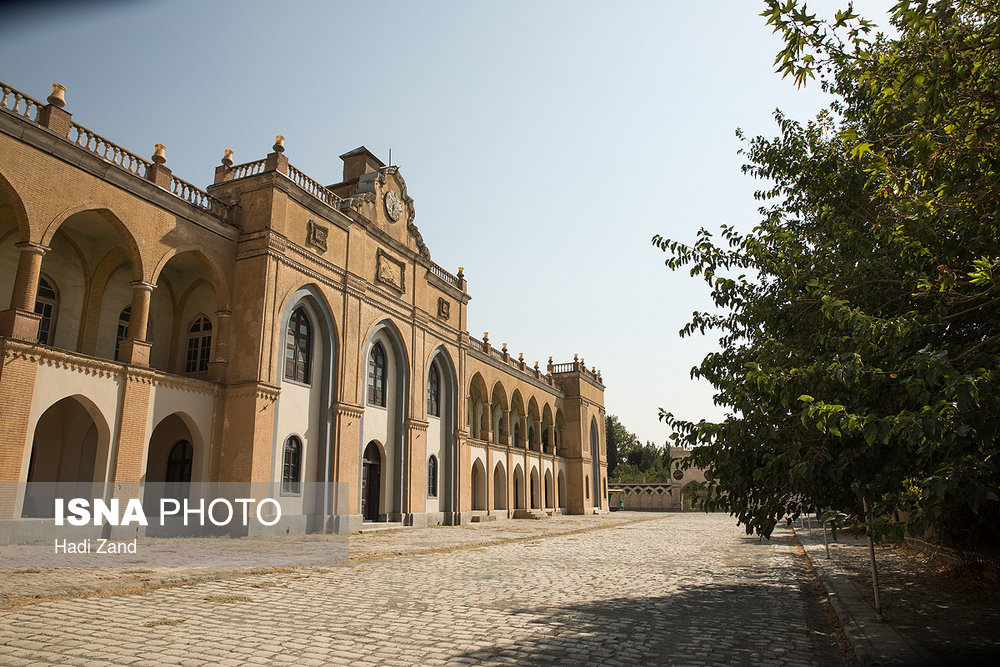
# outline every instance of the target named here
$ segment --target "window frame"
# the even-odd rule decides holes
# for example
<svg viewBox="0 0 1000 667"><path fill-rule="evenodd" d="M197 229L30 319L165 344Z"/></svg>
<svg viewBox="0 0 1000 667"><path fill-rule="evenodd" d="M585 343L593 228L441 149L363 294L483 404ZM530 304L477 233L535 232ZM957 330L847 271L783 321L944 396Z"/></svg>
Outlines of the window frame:
<svg viewBox="0 0 1000 667"><path fill-rule="evenodd" d="M432 363L428 375L428 383L427 412L428 416L441 417L440 405L441 393L440 373L436 363Z"/></svg>
<svg viewBox="0 0 1000 667"><path fill-rule="evenodd" d="M207 372L211 357L211 351L213 339L213 325L211 319L203 314L198 314L187 329L187 334L185 352L185 374L198 374ZM194 365L192 369L192 351L196 352L194 359ZM195 327L201 325L198 331L194 331ZM192 350L192 343L196 344Z"/></svg>
<svg viewBox="0 0 1000 667"><path fill-rule="evenodd" d="M281 496L301 496L303 446L301 438L294 434L288 436L284 442L282 461ZM296 458L290 460L290 453Z"/></svg>
<svg viewBox="0 0 1000 667"><path fill-rule="evenodd" d="M313 327L311 318L303 306L299 305L293 309L285 329L285 345L283 379L306 385L311 385L313 346Z"/></svg>
<svg viewBox="0 0 1000 667"><path fill-rule="evenodd" d="M375 341L372 345L368 356L367 371L367 404L376 407L387 408L387 359L385 349L380 341Z"/></svg>
<svg viewBox="0 0 1000 667"><path fill-rule="evenodd" d="M432 453L428 459L427 470L427 497L437 499L438 495L439 463L437 456Z"/></svg>
<svg viewBox="0 0 1000 667"><path fill-rule="evenodd" d="M36 290L36 298L33 312L40 315L37 341L41 344L51 346L53 345L59 305L59 291L55 281L44 274L40 274L38 286ZM51 292L52 296L42 295L43 286ZM49 311L47 316L43 310L47 306ZM45 328L45 340L40 336ZM38 311L41 305L43 312Z"/></svg>

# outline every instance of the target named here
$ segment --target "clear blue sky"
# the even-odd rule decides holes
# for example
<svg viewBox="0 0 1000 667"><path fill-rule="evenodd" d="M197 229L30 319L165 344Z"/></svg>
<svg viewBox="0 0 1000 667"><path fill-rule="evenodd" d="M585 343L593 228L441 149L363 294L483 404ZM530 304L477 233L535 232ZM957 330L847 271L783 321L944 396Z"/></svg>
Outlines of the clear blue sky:
<svg viewBox="0 0 1000 667"><path fill-rule="evenodd" d="M275 134L284 134L290 162L324 184L341 180L340 154L361 145L400 166L415 204L416 221L435 261L451 271L464 265L471 295L469 329L533 361L567 361L577 352L604 372L607 409L643 439L664 443L668 431L656 420L659 406L692 419L721 417L709 385L689 380L689 371L715 344L715 338L680 339L677 334L694 310L710 307L707 290L684 272L671 274L649 240L656 234L691 241L698 227L725 223L748 229L758 222L755 183L741 173L736 127L750 134L774 134L773 109L805 121L824 104L817 85L802 91L773 74L773 59L781 44L758 15L763 4L749 0L688 1L350 2L165 1L28 3L0 8L0 80L44 101L52 81L67 85L67 107L77 122L146 157L162 142L175 175L206 187L226 147L235 149L237 163L257 159L269 152ZM857 2L859 10L877 20L890 1ZM842 4L826 0L809 4L822 13Z"/></svg>

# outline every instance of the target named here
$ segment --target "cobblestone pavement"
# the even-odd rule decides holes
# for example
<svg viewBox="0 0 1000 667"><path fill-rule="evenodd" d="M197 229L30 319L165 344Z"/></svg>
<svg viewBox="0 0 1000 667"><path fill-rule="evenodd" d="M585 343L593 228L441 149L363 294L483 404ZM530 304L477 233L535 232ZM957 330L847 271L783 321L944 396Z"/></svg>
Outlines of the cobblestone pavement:
<svg viewBox="0 0 1000 667"><path fill-rule="evenodd" d="M842 664L842 659L824 624L801 556L783 528L764 544L745 535L727 515L669 514L653 520L605 525L602 529L401 557L385 557L329 569L311 568L195 583L139 595L92 597L41 602L0 613L0 664L224 664L500 664L549 662L567 664Z"/></svg>
<svg viewBox="0 0 1000 667"><path fill-rule="evenodd" d="M278 568L283 564L286 545L317 544L316 540L333 539L332 551L334 560L344 565L341 537L307 535L258 538L141 538L140 553L155 550L186 552L194 545L200 550L214 551L223 559L236 560L251 546L253 564L245 567L153 567L139 561L123 560L121 567L24 567L0 568L0 611L53 597L80 596L103 592L125 592L206 580L230 579L261 570L261 565ZM646 513L615 512L602 515L564 515L543 520L501 521L465 524L461 526L398 530L350 536L348 554L351 562L528 539L594 529L653 518L657 515ZM260 558L263 547L282 553L275 559ZM319 567L330 567L327 562Z"/></svg>
<svg viewBox="0 0 1000 667"><path fill-rule="evenodd" d="M947 565L907 545L884 544L875 547L880 587L880 597L885 622L906 641L917 646L942 664L995 664L1000 651L1000 585L971 572ZM826 560L823 548L811 548L810 554L820 567L828 567L845 578L868 607L875 609L867 541L841 533L837 542L830 542L830 560ZM801 538L822 546L822 531L816 528L806 530L799 528Z"/></svg>

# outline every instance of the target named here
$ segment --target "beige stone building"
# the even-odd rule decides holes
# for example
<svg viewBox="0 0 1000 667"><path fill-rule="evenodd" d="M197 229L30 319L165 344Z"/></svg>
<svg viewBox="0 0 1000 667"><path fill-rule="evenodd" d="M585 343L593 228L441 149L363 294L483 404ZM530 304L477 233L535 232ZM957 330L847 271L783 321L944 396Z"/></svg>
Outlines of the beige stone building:
<svg viewBox="0 0 1000 667"><path fill-rule="evenodd" d="M161 145L148 161L75 122L64 106L64 88L56 86L45 104L3 84L0 119L0 293L10 304L0 315L0 482L97 482L111 495L119 482L268 482L281 487L282 532L354 530L365 522L396 521L414 525L462 523L483 518L603 511L607 492L602 378L581 359L538 367L469 334L465 325L470 297L461 267L454 275L433 262L414 222L414 206L398 168L385 165L364 147L343 154L343 180L327 187L290 165L280 136L267 157L236 165L229 150L205 191L171 174ZM0 499L0 520L29 520L24 498L7 490Z"/></svg>

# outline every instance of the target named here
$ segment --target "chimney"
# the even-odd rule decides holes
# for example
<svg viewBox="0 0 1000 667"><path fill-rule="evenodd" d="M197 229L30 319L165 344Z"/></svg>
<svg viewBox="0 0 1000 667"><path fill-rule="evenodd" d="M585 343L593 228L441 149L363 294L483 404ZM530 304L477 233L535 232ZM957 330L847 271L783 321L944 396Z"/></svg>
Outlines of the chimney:
<svg viewBox="0 0 1000 667"><path fill-rule="evenodd" d="M344 163L343 178L344 183L357 179L361 176L368 173L375 173L381 168L386 165L365 147L361 146L340 156Z"/></svg>

